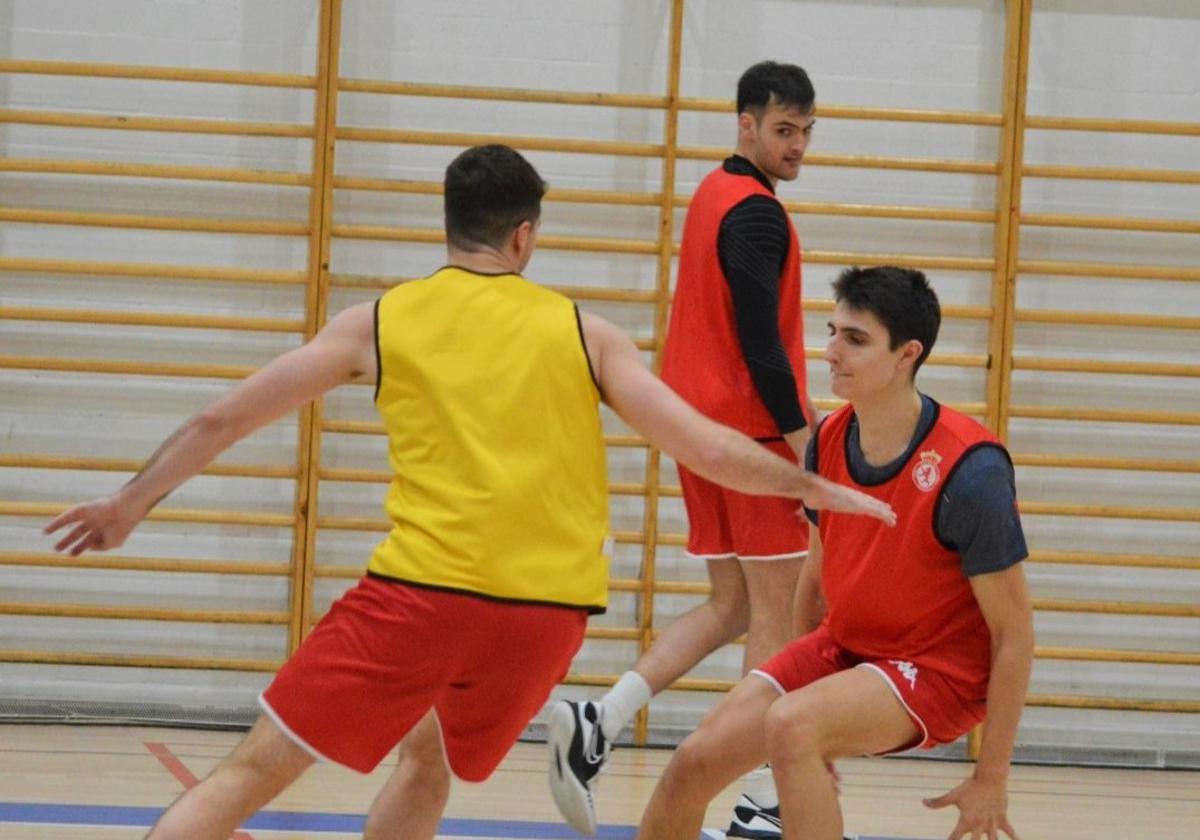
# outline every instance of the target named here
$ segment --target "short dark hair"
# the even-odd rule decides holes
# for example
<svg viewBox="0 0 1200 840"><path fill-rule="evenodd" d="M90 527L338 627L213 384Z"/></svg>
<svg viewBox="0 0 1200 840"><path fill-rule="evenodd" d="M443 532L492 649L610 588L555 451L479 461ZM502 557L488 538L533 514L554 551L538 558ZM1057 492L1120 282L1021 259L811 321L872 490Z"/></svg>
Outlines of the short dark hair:
<svg viewBox="0 0 1200 840"><path fill-rule="evenodd" d="M787 108L797 108L805 115L813 110L815 102L815 91L806 71L797 65L768 61L763 61L752 66L740 77L737 88L737 113L749 112L759 119L771 103Z"/></svg>
<svg viewBox="0 0 1200 840"><path fill-rule="evenodd" d="M888 265L866 268L854 267L844 270L833 283L836 302L845 304L853 310L870 312L878 318L888 331L891 351L913 338L920 341L923 349L913 368L914 375L929 355L938 335L941 318L940 305L936 294L921 271Z"/></svg>
<svg viewBox="0 0 1200 840"><path fill-rule="evenodd" d="M525 221L536 222L540 217L540 205L547 185L531 164L513 148L498 144L489 144L470 148L458 155L447 168L444 181L444 202L445 228L448 241L455 247L469 251L478 250L480 246L501 247L513 230Z"/></svg>

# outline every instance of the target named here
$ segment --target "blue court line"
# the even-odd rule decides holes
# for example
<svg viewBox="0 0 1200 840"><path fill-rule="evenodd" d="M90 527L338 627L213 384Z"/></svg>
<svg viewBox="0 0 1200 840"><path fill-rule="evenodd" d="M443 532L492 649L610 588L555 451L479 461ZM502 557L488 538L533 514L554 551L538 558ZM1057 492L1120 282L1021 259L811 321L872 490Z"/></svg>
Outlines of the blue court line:
<svg viewBox="0 0 1200 840"><path fill-rule="evenodd" d="M0 802L0 823L21 823L90 826L113 826L149 828L162 812L161 808L146 807ZM577 840L582 836L562 824L524 821L464 819L443 819L437 833L445 837L510 838L517 840ZM365 819L362 815L315 812L263 811L244 823L242 828L248 830L285 830L323 833L361 834ZM634 840L635 826L601 825L594 836L597 840ZM862 836L859 840L904 840L900 838L872 837Z"/></svg>
<svg viewBox="0 0 1200 840"><path fill-rule="evenodd" d="M118 826L149 828L162 812L162 808L140 807L0 802L0 822L69 825ZM582 836L562 824L538 822L463 819L443 819L437 833L449 837L518 838L525 840L576 840ZM281 830L360 834L364 824L363 815L313 812L263 811L244 823L241 828L248 830ZM636 830L631 826L600 826L595 836L599 840L632 840Z"/></svg>

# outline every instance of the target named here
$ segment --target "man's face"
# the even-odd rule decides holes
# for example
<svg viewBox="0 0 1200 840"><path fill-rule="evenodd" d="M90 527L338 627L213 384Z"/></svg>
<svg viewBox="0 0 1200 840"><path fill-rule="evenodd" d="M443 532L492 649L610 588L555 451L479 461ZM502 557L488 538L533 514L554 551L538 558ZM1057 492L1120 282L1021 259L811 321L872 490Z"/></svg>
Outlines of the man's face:
<svg viewBox="0 0 1200 840"><path fill-rule="evenodd" d="M749 111L739 115L739 144L745 155L773 182L794 180L798 175L801 162L810 141L815 120L811 113L804 113L797 107L783 107L772 102L758 120Z"/></svg>
<svg viewBox="0 0 1200 840"><path fill-rule="evenodd" d="M824 356L830 367L832 392L837 396L849 400L862 399L882 392L898 384L906 385L910 380L913 360L920 351L920 343L914 340L901 344L894 350L889 349L890 337L885 325L871 312L852 309L843 302L838 302L829 322L829 336Z"/></svg>

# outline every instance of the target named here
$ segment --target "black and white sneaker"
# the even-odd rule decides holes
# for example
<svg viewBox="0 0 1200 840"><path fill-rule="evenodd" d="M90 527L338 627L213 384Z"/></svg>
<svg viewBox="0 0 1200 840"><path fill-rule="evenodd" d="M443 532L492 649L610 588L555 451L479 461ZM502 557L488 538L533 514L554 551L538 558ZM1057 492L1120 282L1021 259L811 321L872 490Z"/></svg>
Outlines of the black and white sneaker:
<svg viewBox="0 0 1200 840"><path fill-rule="evenodd" d="M595 832L597 826L593 794L598 777L611 752L611 745L600 727L601 713L599 704L590 701L578 702L559 701L551 710L548 726L549 768L549 783L554 801L567 823L578 832L589 835Z"/></svg>
<svg viewBox="0 0 1200 840"><path fill-rule="evenodd" d="M725 834L725 838L749 838L753 840L782 840L782 824L778 805L767 808L762 807L748 795L743 793L739 797L734 810L734 816ZM856 840L853 838L844 836L843 840Z"/></svg>
<svg viewBox="0 0 1200 840"><path fill-rule="evenodd" d="M778 805L767 808L762 807L748 795L743 793L739 797L734 809L734 815L726 834L726 838L749 838L753 840L782 840L782 824Z"/></svg>

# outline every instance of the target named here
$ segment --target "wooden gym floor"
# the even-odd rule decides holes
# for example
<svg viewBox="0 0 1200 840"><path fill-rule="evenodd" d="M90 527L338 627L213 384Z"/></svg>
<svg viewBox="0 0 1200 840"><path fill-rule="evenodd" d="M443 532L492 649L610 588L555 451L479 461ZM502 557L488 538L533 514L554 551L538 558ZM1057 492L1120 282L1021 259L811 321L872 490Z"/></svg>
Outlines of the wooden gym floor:
<svg viewBox="0 0 1200 840"><path fill-rule="evenodd" d="M114 840L140 838L162 808L211 769L242 735L238 733L180 729L0 724L0 836L8 840ZM1142 840L1195 837L1200 826L1200 772L1017 766L1010 784L1010 815L1023 840ZM928 812L919 800L948 790L967 773L967 764L892 758L840 762L847 829L872 840L940 840L948 835L955 819L950 811ZM532 840L579 837L559 821L545 784L544 746L519 743L493 778L483 785L455 784L439 838L512 838ZM363 814L390 769L390 761L368 779L338 767L318 765L234 836L239 840L354 837L360 829ZM618 749L599 787L600 839L628 840L670 751ZM724 826L736 792L728 791L710 809L706 825Z"/></svg>

